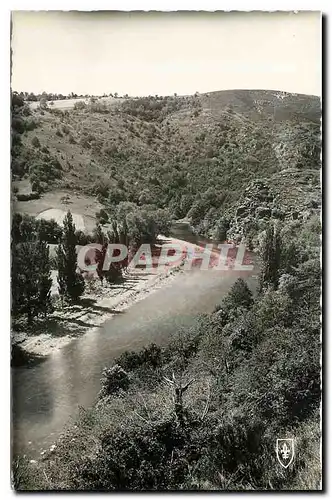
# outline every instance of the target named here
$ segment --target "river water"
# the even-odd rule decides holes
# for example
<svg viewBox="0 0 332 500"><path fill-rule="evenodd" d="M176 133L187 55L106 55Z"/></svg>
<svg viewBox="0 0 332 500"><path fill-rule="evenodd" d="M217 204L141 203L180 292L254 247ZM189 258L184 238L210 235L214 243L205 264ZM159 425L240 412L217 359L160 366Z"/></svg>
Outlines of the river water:
<svg viewBox="0 0 332 500"><path fill-rule="evenodd" d="M36 456L55 441L63 429L77 414L79 406L89 407L94 403L100 387L100 379L103 368L112 364L112 360L126 350L136 350L152 342L162 345L167 344L169 337L181 327L192 324L199 313L209 313L228 291L233 282L240 276L239 272L232 271L221 273L214 270L194 270L181 273L167 286L158 290L122 313L116 315L97 330L92 330L51 355L44 361L36 365L16 367L12 373L12 394L13 404L12 433L13 449L15 453L26 453L30 456ZM173 232L175 237L195 241L199 241L186 230L179 228ZM246 277L251 288L256 286L256 270Z"/></svg>

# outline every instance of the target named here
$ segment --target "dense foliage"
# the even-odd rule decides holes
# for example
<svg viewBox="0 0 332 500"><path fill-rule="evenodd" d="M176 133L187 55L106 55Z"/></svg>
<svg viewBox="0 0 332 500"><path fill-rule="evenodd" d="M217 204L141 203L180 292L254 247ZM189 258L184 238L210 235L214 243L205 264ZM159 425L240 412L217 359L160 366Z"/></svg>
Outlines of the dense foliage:
<svg viewBox="0 0 332 500"><path fill-rule="evenodd" d="M53 307L51 301L51 287L52 283L51 274L51 268L49 256L49 249L47 243L42 239L36 239L25 242L18 243L12 242L11 249L12 262L11 277L12 277L11 284L12 299L11 306L12 314L14 319L19 316L26 315L29 324L31 324L34 318L41 314L45 316L52 311Z"/></svg>
<svg viewBox="0 0 332 500"><path fill-rule="evenodd" d="M40 126L32 132L16 135L22 143L13 165L13 172L19 179L25 174L29 175L36 189L43 191L56 185L98 196L108 213L111 205L121 202L135 203L139 207L154 205L158 208L167 209L174 219L188 218L197 232L218 239L227 236L236 240L243 236L250 237L265 229L269 220L306 217L318 208L319 199L320 135L320 104L318 98L270 91L224 91L206 95L161 97L155 96L110 101L91 99L88 104L78 100L73 110L46 109L41 116L40 111L34 111L34 118L39 120ZM260 187L253 183L259 178L262 183Z"/></svg>
<svg viewBox="0 0 332 500"><path fill-rule="evenodd" d="M308 96L259 91L232 91L185 97L152 97L119 101L112 105L93 99L65 112L45 108L43 116L36 113L42 124L32 132L16 132L13 174L19 178L31 169L31 150L47 155L59 162L63 175L53 181L69 189L82 190L98 197L104 208L97 214L98 222L92 238L101 243L118 241L133 247L145 242L154 243L157 232L168 234L171 218L186 218L198 232L221 240L246 238L249 246L260 251L261 271L256 291L252 292L244 280L238 280L213 313L199 317L193 327L175 333L167 347L151 345L138 352L126 352L103 371L97 403L93 408L82 410L76 426L70 428L51 453L36 464L26 464L23 458L13 468L16 489L113 490L240 490L319 489L321 478L319 406L320 402L320 183L320 108L318 99ZM70 260L72 271L76 263L75 243L78 237L68 215L58 253L60 287L65 295L73 284L74 275L65 271ZM295 437L296 456L294 463L286 470L277 465L275 450L276 437ZM23 220L15 220L14 229L24 245L26 240ZM44 170L33 168L38 180Z"/></svg>
<svg viewBox="0 0 332 500"><path fill-rule="evenodd" d="M12 219L12 223L11 232L12 240L16 243L26 242L38 238L50 244L58 243L62 235L62 229L55 220L37 219L26 214L14 213Z"/></svg>
<svg viewBox="0 0 332 500"><path fill-rule="evenodd" d="M103 372L98 404L90 410L83 410L77 423L59 443L57 450L44 460L25 477L22 488L114 490L226 489L230 490L273 489L318 489L320 482L320 442L319 419L320 391L320 301L319 221L313 218L306 224L296 221L278 231L282 256L274 260L276 281L271 282L269 273L264 271L273 261L273 252L266 252L266 246L273 243L276 228L271 227L261 237L262 272L260 282L260 292L253 295L243 280L239 279L213 314L200 317L194 326L175 335L168 347L162 348L152 344L141 351L125 353ZM286 470L277 465L275 453L275 440L279 436L295 437L296 455L294 463ZM293 256L291 267L286 257L291 247Z"/></svg>

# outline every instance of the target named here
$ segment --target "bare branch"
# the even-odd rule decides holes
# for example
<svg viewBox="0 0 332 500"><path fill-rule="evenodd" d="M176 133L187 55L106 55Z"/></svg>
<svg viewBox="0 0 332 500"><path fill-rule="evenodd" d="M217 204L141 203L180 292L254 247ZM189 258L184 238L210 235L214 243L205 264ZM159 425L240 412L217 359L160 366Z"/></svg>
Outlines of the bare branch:
<svg viewBox="0 0 332 500"><path fill-rule="evenodd" d="M217 371L209 366L207 362L203 361L201 362L206 366L208 370L213 376L217 376Z"/></svg>
<svg viewBox="0 0 332 500"><path fill-rule="evenodd" d="M146 404L145 400L142 394L140 392L138 393L142 401L146 412L148 416L150 421L151 421L151 416Z"/></svg>
<svg viewBox="0 0 332 500"><path fill-rule="evenodd" d="M134 413L142 420L148 424L152 423L151 422L147 420L143 417L137 412L135 411L137 410L133 410Z"/></svg>
<svg viewBox="0 0 332 500"><path fill-rule="evenodd" d="M225 360L225 366L226 372L228 375L229 371L229 365L226 358L225 358L224 362Z"/></svg>
<svg viewBox="0 0 332 500"><path fill-rule="evenodd" d="M209 390L207 399L205 407L201 417L202 422L203 421L207 414L209 409L209 404L210 400L211 390L210 384L209 383L208 390Z"/></svg>
<svg viewBox="0 0 332 500"><path fill-rule="evenodd" d="M169 384L174 385L174 381L171 380L164 376L163 375L164 380Z"/></svg>
<svg viewBox="0 0 332 500"><path fill-rule="evenodd" d="M188 389L187 388L196 380L193 378L182 388L182 392L186 392L184 391Z"/></svg>

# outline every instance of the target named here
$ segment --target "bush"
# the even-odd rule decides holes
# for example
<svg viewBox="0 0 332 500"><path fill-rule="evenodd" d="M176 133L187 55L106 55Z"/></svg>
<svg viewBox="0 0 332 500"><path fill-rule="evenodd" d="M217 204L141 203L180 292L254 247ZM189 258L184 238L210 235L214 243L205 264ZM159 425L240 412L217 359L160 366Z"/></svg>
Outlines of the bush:
<svg viewBox="0 0 332 500"><path fill-rule="evenodd" d="M34 147L39 148L41 145L39 140L37 136L34 136L31 142Z"/></svg>
<svg viewBox="0 0 332 500"><path fill-rule="evenodd" d="M13 117L11 123L12 129L18 133L21 134L25 131L25 123L23 119L19 117Z"/></svg>
<svg viewBox="0 0 332 500"><path fill-rule="evenodd" d="M39 126L39 122L35 119L34 118L30 118L25 120L25 130L27 131L31 131L38 127Z"/></svg>
<svg viewBox="0 0 332 500"><path fill-rule="evenodd" d="M148 346L137 352L133 351L126 351L119 357L114 361L119 365L125 370L134 370L143 365L154 369L162 365L162 351L160 347L153 343Z"/></svg>
<svg viewBox="0 0 332 500"><path fill-rule="evenodd" d="M29 174L30 180L32 184L36 182L40 184L44 182L46 186L51 182L62 177L62 167L57 159L49 155L45 155L37 160L30 164L29 170Z"/></svg>
<svg viewBox="0 0 332 500"><path fill-rule="evenodd" d="M74 110L82 110L86 109L87 106L86 105L84 101L78 101L74 103Z"/></svg>
<svg viewBox="0 0 332 500"><path fill-rule="evenodd" d="M35 191L32 192L28 194L20 193L22 194L17 194L16 197L18 201L28 201L38 199L40 198L40 193Z"/></svg>
<svg viewBox="0 0 332 500"><path fill-rule="evenodd" d="M40 239L48 243L53 244L58 243L61 238L62 234L62 228L54 219L48 220L41 219L37 221L37 231Z"/></svg>
<svg viewBox="0 0 332 500"><path fill-rule="evenodd" d="M238 308L249 308L252 306L253 302L252 292L250 290L248 286L242 278L238 278L231 288L231 289L224 301L224 306L229 309Z"/></svg>
<svg viewBox="0 0 332 500"><path fill-rule="evenodd" d="M77 245L81 245L84 246L89 244L92 240L91 236L86 234L82 231L80 230L76 230L75 234L77 243Z"/></svg>
<svg viewBox="0 0 332 500"><path fill-rule="evenodd" d="M109 223L109 216L106 210L102 209L100 211L96 212L96 218L98 222L102 225Z"/></svg>
<svg viewBox="0 0 332 500"><path fill-rule="evenodd" d="M108 105L104 102L91 102L89 106L91 112L106 114L110 112L110 109Z"/></svg>
<svg viewBox="0 0 332 500"><path fill-rule="evenodd" d="M92 190L93 194L100 197L107 198L109 194L110 187L109 183L102 180L97 180L94 184Z"/></svg>
<svg viewBox="0 0 332 500"><path fill-rule="evenodd" d="M57 243L62 233L62 228L52 218L51 220L37 219L34 217L14 212L12 220L12 229L11 233L13 241L16 243L31 241L37 240L37 238L50 244Z"/></svg>
<svg viewBox="0 0 332 500"><path fill-rule="evenodd" d="M103 275L110 284L117 282L118 280L122 278L122 272L120 263L112 263L107 271L103 271Z"/></svg>
<svg viewBox="0 0 332 500"><path fill-rule="evenodd" d="M104 398L115 394L121 390L127 390L130 384L128 376L126 372L118 365L116 365L111 368L105 368L102 375L101 382L101 390L99 394L99 398Z"/></svg>

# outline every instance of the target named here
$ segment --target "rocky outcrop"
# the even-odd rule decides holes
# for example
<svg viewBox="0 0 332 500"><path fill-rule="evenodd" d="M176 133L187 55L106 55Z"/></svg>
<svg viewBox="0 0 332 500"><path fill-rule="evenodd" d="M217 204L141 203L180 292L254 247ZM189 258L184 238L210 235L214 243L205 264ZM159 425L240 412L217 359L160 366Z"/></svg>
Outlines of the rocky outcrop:
<svg viewBox="0 0 332 500"><path fill-rule="evenodd" d="M291 205L283 206L283 200L280 194L275 194L273 187L273 180L268 182L261 180L255 180L245 189L243 196L239 201L233 212L233 217L230 213L230 227L227 233L227 238L236 242L244 240L250 240L261 231L265 229L268 222L272 220L279 221L290 220L307 219L312 215L320 211L320 201L315 197L308 199L302 196L294 189L293 201ZM293 176L296 172L290 172L288 179L288 185L289 189L293 189Z"/></svg>

